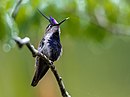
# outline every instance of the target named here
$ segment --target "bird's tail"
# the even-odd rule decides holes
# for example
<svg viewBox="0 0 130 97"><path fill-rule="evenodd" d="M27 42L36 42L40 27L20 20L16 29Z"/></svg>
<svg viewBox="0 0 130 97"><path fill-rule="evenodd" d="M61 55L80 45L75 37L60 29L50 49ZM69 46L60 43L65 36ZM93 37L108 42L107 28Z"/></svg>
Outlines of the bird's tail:
<svg viewBox="0 0 130 97"><path fill-rule="evenodd" d="M35 75L34 76L32 81L31 86L35 87L42 78L46 73L48 71L49 67L47 63L42 60L39 60L39 63L36 67Z"/></svg>

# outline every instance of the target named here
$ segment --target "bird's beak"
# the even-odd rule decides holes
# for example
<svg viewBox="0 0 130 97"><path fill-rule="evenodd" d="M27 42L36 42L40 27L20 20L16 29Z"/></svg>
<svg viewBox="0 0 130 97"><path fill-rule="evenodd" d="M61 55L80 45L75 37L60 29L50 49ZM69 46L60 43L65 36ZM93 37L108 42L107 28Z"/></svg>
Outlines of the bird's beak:
<svg viewBox="0 0 130 97"><path fill-rule="evenodd" d="M38 9L37 9L42 16L45 17L50 23L50 19L45 15Z"/></svg>
<svg viewBox="0 0 130 97"><path fill-rule="evenodd" d="M44 17L51 23L50 19L45 15L38 9L37 9L42 16ZM54 26L58 26L62 24L64 22L69 19L69 18L70 17L66 18L59 23L54 25Z"/></svg>
<svg viewBox="0 0 130 97"><path fill-rule="evenodd" d="M69 18L70 17L66 18L59 23L58 25L60 25L64 22L69 19Z"/></svg>

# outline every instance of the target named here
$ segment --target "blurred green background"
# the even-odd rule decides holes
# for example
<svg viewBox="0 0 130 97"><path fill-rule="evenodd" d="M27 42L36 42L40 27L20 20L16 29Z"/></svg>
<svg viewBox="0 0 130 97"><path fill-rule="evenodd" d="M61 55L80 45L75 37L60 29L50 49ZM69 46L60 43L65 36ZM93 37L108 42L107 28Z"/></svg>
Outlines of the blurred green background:
<svg viewBox="0 0 130 97"><path fill-rule="evenodd" d="M62 77L65 84L66 88L72 97L130 97L130 37L130 9L129 0L23 0L20 6L15 21L10 16L13 9L17 2L17 0L0 0L0 97L61 97L60 91L54 76L50 71L46 74L44 78L41 80L36 88L32 88L30 84L34 73L34 68L35 60L29 51L25 46L20 50L12 39L16 34L23 38L27 36L31 38L31 42L36 48L44 33L45 29L49 22L39 14L36 8L38 8L48 16L53 16L58 22L67 17L70 17L70 19L61 25L61 40L63 47L63 54L61 58L55 64L59 72Z"/></svg>

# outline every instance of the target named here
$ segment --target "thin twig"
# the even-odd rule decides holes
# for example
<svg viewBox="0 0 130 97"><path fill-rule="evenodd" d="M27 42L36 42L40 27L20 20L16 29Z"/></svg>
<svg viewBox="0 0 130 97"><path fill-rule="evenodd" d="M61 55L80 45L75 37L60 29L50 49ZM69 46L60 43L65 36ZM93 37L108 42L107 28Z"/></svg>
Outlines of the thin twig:
<svg viewBox="0 0 130 97"><path fill-rule="evenodd" d="M22 1L23 0L18 0L14 6L14 9L13 7L11 15L14 20L18 12L20 5Z"/></svg>
<svg viewBox="0 0 130 97"><path fill-rule="evenodd" d="M67 91L66 90L63 82L61 77L59 75L54 64L44 55L43 54L38 52L34 47L35 46L31 45L30 40L28 37L26 37L22 39L19 37L18 37L14 38L14 39L20 48L22 48L24 44L25 45L26 45L32 54L33 57L36 57L37 56L41 58L45 61L46 61L46 62L49 66L55 77L57 81L60 88L61 93L63 97L71 97Z"/></svg>

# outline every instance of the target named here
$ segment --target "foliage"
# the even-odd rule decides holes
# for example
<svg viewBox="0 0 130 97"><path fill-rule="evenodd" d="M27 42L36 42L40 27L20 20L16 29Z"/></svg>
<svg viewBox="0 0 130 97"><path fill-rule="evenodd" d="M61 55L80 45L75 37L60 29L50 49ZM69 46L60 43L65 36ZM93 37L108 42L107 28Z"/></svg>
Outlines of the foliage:
<svg viewBox="0 0 130 97"><path fill-rule="evenodd" d="M100 0L96 1L92 0L69 0L63 1L59 0L55 1L51 0L33 0L31 1L27 0L23 0L22 4L18 13L18 16L16 17L16 21L19 31L11 31L10 27L6 27L8 23L10 25L7 19L7 14L10 15L12 8L15 3L15 1L5 0L1 2L0 8L3 10L0 13L1 15L0 20L1 28L0 40L8 40L12 37L11 34L20 32L19 34L22 36L25 36L31 33L35 33L33 35L40 34L42 29L47 25L47 21L43 19L43 17L38 13L37 8L38 8L47 15L50 16L50 15L54 17L59 21L68 16L70 17L70 20L66 23L65 23L63 27L65 30L63 34L64 35L69 35L73 37L78 37L80 36L87 39L91 39L100 42L104 41L104 38L108 37L114 34L121 35L126 35L126 36L130 34L129 29L129 23L130 25L129 16L130 15L129 8L129 1L125 1L117 0L119 1L113 0L108 0L104 1Z"/></svg>

